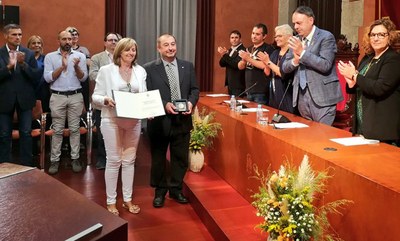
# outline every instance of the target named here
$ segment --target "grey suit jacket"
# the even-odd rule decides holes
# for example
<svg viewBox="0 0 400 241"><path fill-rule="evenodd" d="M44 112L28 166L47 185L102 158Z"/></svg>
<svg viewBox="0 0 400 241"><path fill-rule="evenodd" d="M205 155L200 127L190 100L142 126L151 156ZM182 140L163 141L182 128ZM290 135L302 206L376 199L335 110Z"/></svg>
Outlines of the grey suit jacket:
<svg viewBox="0 0 400 241"><path fill-rule="evenodd" d="M312 98L316 104L322 107L334 105L343 100L343 97L336 71L335 56L337 49L334 36L329 32L316 27L312 40L300 60L300 65L295 67L292 63L293 52L290 50L282 67L283 72L290 73L296 71L293 82L293 106L297 105L299 89L299 71L298 73L299 66L304 65L306 70L305 70L308 88Z"/></svg>
<svg viewBox="0 0 400 241"><path fill-rule="evenodd" d="M95 81L96 78L99 70L102 66L110 64L110 61L106 51L102 51L104 52L101 52L92 56L91 60L92 62L90 66L89 73L89 80Z"/></svg>
<svg viewBox="0 0 400 241"><path fill-rule="evenodd" d="M91 63L89 69L89 96L92 96L94 88L95 88L95 81L97 77L99 71L101 67L110 64L110 60L108 56L106 51L104 51L97 54L93 55L91 59ZM93 101L91 106L95 109L101 110L101 106L96 105Z"/></svg>

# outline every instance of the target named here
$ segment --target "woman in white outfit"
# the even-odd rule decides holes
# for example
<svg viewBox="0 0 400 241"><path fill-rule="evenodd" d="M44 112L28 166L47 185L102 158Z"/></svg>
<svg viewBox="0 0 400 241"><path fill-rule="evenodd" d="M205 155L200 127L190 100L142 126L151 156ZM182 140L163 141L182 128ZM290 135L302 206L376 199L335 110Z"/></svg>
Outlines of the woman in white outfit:
<svg viewBox="0 0 400 241"><path fill-rule="evenodd" d="M123 203L122 207L135 214L140 212L139 206L132 203L132 192L134 176L134 167L141 130L141 121L137 119L123 118L116 116L115 105L119 105L112 98L112 90L127 91L136 93L146 91L146 73L145 69L136 63L137 57L137 44L133 38L123 38L118 43L115 49L113 57L113 63L100 68L97 78L92 100L97 105L102 106L101 113L101 128L103 135L107 155L107 159L105 171L105 177L107 200L107 210L116 215L120 215L116 206L117 196L117 184L120 166L122 169L121 174L122 180Z"/></svg>

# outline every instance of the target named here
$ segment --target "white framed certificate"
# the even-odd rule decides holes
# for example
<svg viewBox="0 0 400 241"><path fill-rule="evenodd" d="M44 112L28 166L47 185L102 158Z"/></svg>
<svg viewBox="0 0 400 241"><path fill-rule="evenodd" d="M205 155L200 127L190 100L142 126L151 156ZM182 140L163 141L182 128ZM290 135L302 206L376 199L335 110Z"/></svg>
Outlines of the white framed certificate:
<svg viewBox="0 0 400 241"><path fill-rule="evenodd" d="M148 92L135 93L122 91L112 90L113 98L115 102L116 113L118 117L141 119L165 115L164 107L162 103L161 96L158 90L146 91Z"/></svg>

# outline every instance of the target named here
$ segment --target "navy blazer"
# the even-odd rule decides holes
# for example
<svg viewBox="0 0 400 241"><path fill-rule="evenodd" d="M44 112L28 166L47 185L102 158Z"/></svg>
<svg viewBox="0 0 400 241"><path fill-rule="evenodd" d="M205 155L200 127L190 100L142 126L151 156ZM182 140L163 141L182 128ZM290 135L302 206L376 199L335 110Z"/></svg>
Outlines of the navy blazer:
<svg viewBox="0 0 400 241"><path fill-rule="evenodd" d="M245 70L239 70L238 65L242 58L238 55L240 50L246 51L246 49L242 44L233 52L232 56L229 56L230 52L231 52L232 48L229 49L227 53L222 56L218 64L222 67L226 67L225 84L225 86L229 86L232 89L245 89Z"/></svg>
<svg viewBox="0 0 400 241"><path fill-rule="evenodd" d="M192 120L191 115L184 115L180 114L176 115L171 114L167 114L164 116L160 116L148 121L149 134L163 134L167 137L169 135L171 128L182 133L188 133L192 128ZM165 68L161 59L156 60L148 63L143 66L147 73L147 77L146 81L147 85L147 91L159 89L164 108L168 102L171 102L171 95L169 83ZM199 90L196 79L194 67L192 63L187 61L177 59L177 65L179 73L179 78L181 94L181 99L186 99L192 103L194 108L198 102L199 96Z"/></svg>
<svg viewBox="0 0 400 241"><path fill-rule="evenodd" d="M13 112L17 103L20 106L21 110L28 110L34 108L36 101L35 88L40 78L40 70L38 69L36 60L32 51L21 46L19 48L20 51L25 53L25 63L22 65L17 64L15 70L9 71L7 65L9 62L9 54L5 45L0 50L0 113L8 113Z"/></svg>

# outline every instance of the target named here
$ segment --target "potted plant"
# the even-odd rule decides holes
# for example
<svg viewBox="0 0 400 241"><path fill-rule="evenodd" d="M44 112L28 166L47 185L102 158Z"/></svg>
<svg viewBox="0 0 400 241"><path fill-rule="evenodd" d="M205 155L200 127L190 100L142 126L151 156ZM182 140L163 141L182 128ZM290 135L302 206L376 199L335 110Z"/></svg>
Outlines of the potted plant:
<svg viewBox="0 0 400 241"><path fill-rule="evenodd" d="M204 148L210 148L213 143L213 139L218 136L218 133L222 128L221 124L214 121L215 116L215 112L211 112L207 113L206 107L202 109L201 114L196 106L194 112L192 115L193 128L190 133L189 154L190 170L194 172L199 172L204 164L204 156L202 150Z"/></svg>
<svg viewBox="0 0 400 241"><path fill-rule="evenodd" d="M256 178L262 182L258 192L253 195L254 200L252 204L257 209L257 216L263 217L263 222L258 225L261 230L269 233L269 240L290 241L328 240L330 241L342 239L329 232L332 230L328 221L327 214L332 213L340 214L339 210L353 201L343 199L330 202L318 207L314 205L315 198L320 194L325 193L325 182L330 176L325 172L314 172L311 168L308 161L308 156L305 155L303 161L297 170L288 164L281 166L278 172L270 172L265 176L255 167Z"/></svg>

